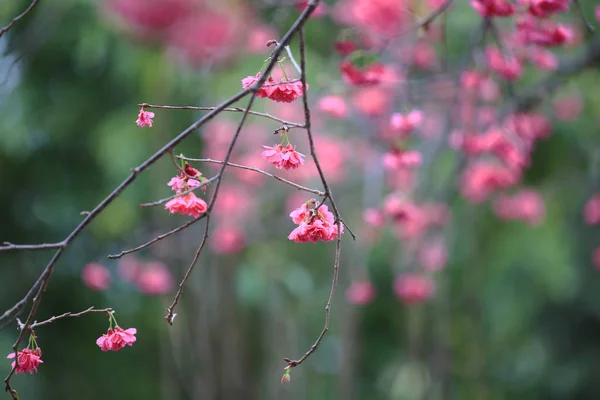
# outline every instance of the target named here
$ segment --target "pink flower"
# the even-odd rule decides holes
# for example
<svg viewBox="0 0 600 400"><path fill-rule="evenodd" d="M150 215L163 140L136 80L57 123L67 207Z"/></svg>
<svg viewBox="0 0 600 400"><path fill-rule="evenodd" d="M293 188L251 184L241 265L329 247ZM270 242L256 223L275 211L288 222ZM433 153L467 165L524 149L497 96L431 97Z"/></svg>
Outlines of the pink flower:
<svg viewBox="0 0 600 400"><path fill-rule="evenodd" d="M461 192L466 197L469 202L476 204L483 202L492 194L496 191L501 189L505 189L518 183L521 179L521 175L519 171L515 171L508 168L494 163L482 161L468 166L462 177L461 186Z"/></svg>
<svg viewBox="0 0 600 400"><path fill-rule="evenodd" d="M430 298L433 294L435 289L433 281L429 277L415 273L407 273L397 277L394 282L394 290L397 296L403 301L408 304L418 304Z"/></svg>
<svg viewBox="0 0 600 400"><path fill-rule="evenodd" d="M558 120L563 121L573 121L577 119L580 115L582 111L583 106L581 97L576 94L572 94L572 95L554 100L553 105L554 111L554 115Z"/></svg>
<svg viewBox="0 0 600 400"><path fill-rule="evenodd" d="M343 97L339 96L335 96L326 96L320 99L318 105L320 110L336 118L341 119L346 117L348 112L346 102Z"/></svg>
<svg viewBox="0 0 600 400"><path fill-rule="evenodd" d="M424 269L434 272L444 268L448 259L448 251L445 243L443 239L439 238L437 239L429 240L422 246L419 252L419 262Z"/></svg>
<svg viewBox="0 0 600 400"><path fill-rule="evenodd" d="M407 169L416 168L420 166L422 162L422 157L420 152L412 150L402 151L395 149L383 155L383 164L385 168L391 171L402 169Z"/></svg>
<svg viewBox="0 0 600 400"><path fill-rule="evenodd" d="M334 43L334 47L339 54L345 56L350 54L356 50L357 46L353 41L349 40L344 40L346 41L335 41Z"/></svg>
<svg viewBox="0 0 600 400"><path fill-rule="evenodd" d="M379 87L371 87L369 88L364 88L355 92L352 98L353 105L358 111L367 116L374 117L384 114L389 109L391 100L391 95L389 90L385 90Z"/></svg>
<svg viewBox="0 0 600 400"><path fill-rule="evenodd" d="M346 291L346 300L350 303L356 305L363 305L367 304L373 300L376 294L375 289L372 283L367 280L363 280L365 281L352 282Z"/></svg>
<svg viewBox="0 0 600 400"><path fill-rule="evenodd" d="M584 221L589 225L595 225L600 224L600 195L594 195L587 201L584 207L583 213Z"/></svg>
<svg viewBox="0 0 600 400"><path fill-rule="evenodd" d="M169 293L174 284L172 276L166 265L160 262L149 262L145 268L141 269L135 280L135 283L138 289L143 293L149 295L159 295Z"/></svg>
<svg viewBox="0 0 600 400"><path fill-rule="evenodd" d="M304 165L304 159L305 155L294 150L296 148L290 144L284 147L280 144L273 147L262 145L266 149L261 153L261 157L265 159L272 164L278 169L295 169L303 165Z"/></svg>
<svg viewBox="0 0 600 400"><path fill-rule="evenodd" d="M82 279L85 285L92 289L96 291L101 291L105 290L109 288L111 283L111 278L110 273L108 269L102 265L97 263L88 263L82 270Z"/></svg>
<svg viewBox="0 0 600 400"><path fill-rule="evenodd" d="M278 102L289 103L294 101L303 95L303 87L302 82L298 81L290 82L291 81L282 80L280 83L272 87L272 90L269 96L270 99ZM306 87L308 91L308 83Z"/></svg>
<svg viewBox="0 0 600 400"><path fill-rule="evenodd" d="M32 349L26 348L19 352L17 357L18 361L18 366L15 370L15 373L20 373L25 374L30 371L30 375L37 371L37 367L43 362L41 359L41 348ZM7 358L11 359L15 358L15 352L8 354ZM16 363L14 360L11 364L11 368L15 368Z"/></svg>
<svg viewBox="0 0 600 400"><path fill-rule="evenodd" d="M212 232L210 245L214 252L218 254L234 254L239 252L244 249L246 242L243 232L237 228L229 227L218 227Z"/></svg>
<svg viewBox="0 0 600 400"><path fill-rule="evenodd" d="M543 198L536 192L532 190L525 189L518 192L514 196L501 195L494 203L494 211L500 218L508 220L521 220L526 222L533 226L539 225L545 219L545 206Z"/></svg>
<svg viewBox="0 0 600 400"><path fill-rule="evenodd" d="M165 204L165 208L172 214L176 213L184 215L189 215L195 218L197 218L202 214L206 212L208 207L205 201L199 198L193 193L188 193L188 194L176 197L172 199Z"/></svg>
<svg viewBox="0 0 600 400"><path fill-rule="evenodd" d="M367 224L373 227L378 228L382 227L384 223L384 218L382 212L376 209L370 208L366 208L363 213L363 221Z"/></svg>
<svg viewBox="0 0 600 400"><path fill-rule="evenodd" d="M494 17L501 16L501 17L513 15L515 11L515 6L506 0L471 0L471 6L483 17Z"/></svg>
<svg viewBox="0 0 600 400"><path fill-rule="evenodd" d="M272 77L269 76L262 86L258 91L256 95L257 97L264 98L270 97L275 87L270 85L276 84ZM260 73L255 76L249 76L243 79L242 80L242 85L245 89L250 87L256 82L260 79Z"/></svg>
<svg viewBox="0 0 600 400"><path fill-rule="evenodd" d="M136 123L139 127L146 127L144 126L152 127L153 122L152 119L155 115L153 112L146 111L142 106L137 118Z"/></svg>
<svg viewBox="0 0 600 400"><path fill-rule="evenodd" d="M110 350L113 351L119 351L127 345L132 346L136 341L135 335L137 331L135 328L131 328L124 330L118 326L113 329L108 329L107 333L102 335L101 337L97 339L96 344L100 347L102 351L106 352Z"/></svg>
<svg viewBox="0 0 600 400"><path fill-rule="evenodd" d="M392 114L390 121L390 126L396 131L404 135L408 135L413 132L414 129L422 123L423 119L423 113L418 110L413 110L406 115L400 113L396 113Z"/></svg>
<svg viewBox="0 0 600 400"><path fill-rule="evenodd" d="M339 67L342 78L348 83L352 85L363 86L374 85L380 83L386 74L386 70L384 65L380 63L373 63L360 69L349 61L343 61Z"/></svg>
<svg viewBox="0 0 600 400"><path fill-rule="evenodd" d="M491 46L486 49L486 55L489 68L494 71L507 81L514 81L520 78L523 69L521 60L519 60L516 56L512 55L503 54L501 50Z"/></svg>
<svg viewBox="0 0 600 400"><path fill-rule="evenodd" d="M533 48L528 51L527 56L530 61L541 70L550 71L555 71L558 67L558 60L556 56L551 52L547 50L540 48Z"/></svg>
<svg viewBox="0 0 600 400"><path fill-rule="evenodd" d="M529 12L534 16L544 18L554 13L564 12L568 10L570 0L530 0Z"/></svg>
<svg viewBox="0 0 600 400"><path fill-rule="evenodd" d="M385 37L397 34L405 27L404 23L410 15L409 7L404 0L351 0L337 3L342 5L341 10L345 15L347 22L356 27L360 28L370 35L377 37Z"/></svg>
<svg viewBox="0 0 600 400"><path fill-rule="evenodd" d="M319 241L327 242L336 239L338 235L338 229L337 225L334 221L334 217L326 205L321 205L317 211L314 211L315 201L311 200L292 212L290 216L295 223L300 225L289 234L288 239L297 242L309 242L316 243ZM342 235L343 233L343 225L340 225Z"/></svg>

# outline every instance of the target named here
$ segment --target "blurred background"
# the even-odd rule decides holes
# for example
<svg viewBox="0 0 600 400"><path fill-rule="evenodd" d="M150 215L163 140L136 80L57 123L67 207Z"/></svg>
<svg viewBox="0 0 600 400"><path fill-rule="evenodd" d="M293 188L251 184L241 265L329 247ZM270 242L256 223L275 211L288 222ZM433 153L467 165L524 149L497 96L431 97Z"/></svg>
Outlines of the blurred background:
<svg viewBox="0 0 600 400"><path fill-rule="evenodd" d="M331 329L316 352L301 366L292 370L290 384L281 385L285 358L298 359L309 349L324 325L324 308L331 286L334 243L293 243L286 238L295 227L288 214L312 196L253 172L227 169L213 216L209 244L187 286L173 327L163 319L202 236L204 221L135 254L111 261L106 256L134 247L184 223L190 218L138 205L171 196L167 182L178 172L166 156L142 175L77 238L57 266L36 317L39 321L68 311L112 307L122 328L137 327L137 343L118 352L103 353L94 342L109 326L103 313L61 320L36 330L44 361L35 375L16 375L11 382L23 399L333 399L600 399L600 297L599 205L600 143L600 78L597 63L576 69L568 80L551 80L564 63L585 56L584 48L599 35L586 33L581 11L598 31L594 0L570 2L568 10L550 16L570 28L568 43L525 64L517 80L487 70L485 47L499 40L524 58L534 50L517 47L515 16L487 23L469 2L457 1L424 30L413 26L446 2L442 1L325 1L307 23L307 73L317 150L344 220L359 238L344 233L340 276L332 311ZM156 109L153 128L140 128L134 123L141 104L214 106L241 90L242 78L256 74L269 54L266 41L282 37L307 2L223 0L68 0L44 1L0 39L0 241L35 244L62 241L82 219L81 212L94 208L137 166L205 112ZM557 83L552 93L544 91L526 118L541 141L519 148L530 160L506 185L478 170L464 145L467 130L479 134L504 117L523 89L543 87L545 81ZM262 168L312 188L322 189L313 161L294 171L278 171L259 156L263 146L278 144L277 122L252 116L244 129L231 161ZM7 310L24 296L52 256L50 251L0 253L0 311ZM241 114L222 113L175 149L176 154L222 159ZM303 124L302 101L286 104L258 98L255 108ZM387 70L374 85L357 84L344 61L359 69L381 62ZM418 150L423 160L417 171L395 167L398 148ZM30 5L26 0L0 0L0 21L4 25ZM15 323L0 331L0 354L9 353L18 333ZM305 131L293 128L288 135L299 152L310 155ZM413 133L403 116L416 108L421 113ZM208 178L217 172L215 165L193 164ZM290 80L300 77L288 61L284 62ZM0 363L0 375L9 374L10 360ZM479 71L475 84L469 84L468 71ZM296 39L290 45L299 61Z"/></svg>

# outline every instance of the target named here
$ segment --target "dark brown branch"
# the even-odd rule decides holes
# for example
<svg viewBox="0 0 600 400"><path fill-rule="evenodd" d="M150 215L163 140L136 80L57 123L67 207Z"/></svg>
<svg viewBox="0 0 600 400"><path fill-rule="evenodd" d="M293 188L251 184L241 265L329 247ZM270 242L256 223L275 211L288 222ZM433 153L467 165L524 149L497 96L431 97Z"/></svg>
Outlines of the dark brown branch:
<svg viewBox="0 0 600 400"><path fill-rule="evenodd" d="M589 34L593 34L595 32L595 28L591 23L586 16L582 6L579 0L575 0L574 2L577 8L583 22Z"/></svg>
<svg viewBox="0 0 600 400"><path fill-rule="evenodd" d="M17 250L36 250L57 249L65 246L65 242L51 243L40 244L32 245L21 245L13 244L9 242L4 242L2 246L0 246L0 252L4 251Z"/></svg>
<svg viewBox="0 0 600 400"><path fill-rule="evenodd" d="M16 17L8 24L1 29L0 30L0 38L7 32L18 22L22 19L34 9L38 4L40 0L33 0L32 2L25 11Z"/></svg>
<svg viewBox="0 0 600 400"><path fill-rule="evenodd" d="M163 239L183 230L187 228L196 222L206 217L206 214L203 214L198 217L193 219L178 227L170 231L160 235L156 237L148 242L134 248L127 250L122 251L117 254L108 255L107 258L112 259L117 259L122 257L125 255L142 250Z"/></svg>
<svg viewBox="0 0 600 400"><path fill-rule="evenodd" d="M300 61L301 63L301 79L303 87L303 100L305 119L305 124L311 151L311 155L314 161L320 176L325 192L331 203L335 215L338 232L333 270L334 268L330 293L325 308L325 318L324 327L314 343L306 353L299 360L284 359L287 363L289 368L293 368L299 365L307 359L310 355L316 351L330 327L330 317L331 305L337 285L338 280L341 251L341 236L342 220L331 191L321 168L316 151L311 128L311 119L307 96L306 71L306 59L304 31L302 27L299 32Z"/></svg>
<svg viewBox="0 0 600 400"><path fill-rule="evenodd" d="M47 320L40 322L35 322L29 326L29 329L32 330L40 326L46 325L54 322L60 319L70 317L79 317L86 314L91 313L108 313L112 311L112 308L99 309L95 309L93 305L87 309L77 313L73 313L69 312L56 316L51 317ZM19 325L19 329L23 330L26 326L17 319L18 325Z"/></svg>
<svg viewBox="0 0 600 400"><path fill-rule="evenodd" d="M150 109L159 109L182 110L192 110L209 111L214 109L216 107L180 106L151 105L146 103L143 103L138 106ZM289 127L304 128L303 124L298 123L284 120L270 114L253 111L249 111L249 114L273 120ZM246 111L245 109L237 107L233 108L226 108L221 111L230 112L237 112L242 113Z"/></svg>
<svg viewBox="0 0 600 400"><path fill-rule="evenodd" d="M260 169L256 167L252 167L244 165L229 162L227 165L236 168L243 169L259 173L277 180L287 184L300 190L315 194L322 197L325 196L325 193L316 189L312 189L298 184L294 182L281 177L270 173ZM199 159L177 156L177 158L187 161L196 162L202 162L219 164L223 164L223 161L215 160L208 158Z"/></svg>

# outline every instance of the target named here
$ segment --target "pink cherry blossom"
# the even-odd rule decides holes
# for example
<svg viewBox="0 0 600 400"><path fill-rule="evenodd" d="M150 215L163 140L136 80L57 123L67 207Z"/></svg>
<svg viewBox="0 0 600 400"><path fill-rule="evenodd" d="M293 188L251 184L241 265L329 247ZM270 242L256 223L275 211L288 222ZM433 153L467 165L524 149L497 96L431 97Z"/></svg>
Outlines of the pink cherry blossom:
<svg viewBox="0 0 600 400"><path fill-rule="evenodd" d="M349 84L359 86L364 86L375 85L381 82L386 74L386 69L384 65L380 63L374 63L362 68L357 67L349 61L343 61L339 67L342 78Z"/></svg>
<svg viewBox="0 0 600 400"><path fill-rule="evenodd" d="M88 263L82 270L82 279L85 285L92 289L96 291L103 291L109 288L111 283L111 278L110 273L108 269L102 265L98 263Z"/></svg>
<svg viewBox="0 0 600 400"><path fill-rule="evenodd" d="M303 95L303 86L301 81L293 81L281 80L279 83L272 87L271 93L268 97L272 100L279 102L290 103L294 101ZM308 91L308 83L306 87Z"/></svg>
<svg viewBox="0 0 600 400"><path fill-rule="evenodd" d="M147 111L142 107L139 113L137 118L136 123L139 127L152 127L153 123L152 119L155 115L153 112Z"/></svg>
<svg viewBox="0 0 600 400"><path fill-rule="evenodd" d="M17 353L18 365L15 370L15 373L20 373L25 374L30 371L30 375L37 371L38 365L44 362L41 359L41 349L39 348L34 349L26 348ZM9 359L15 359L15 353L13 352L6 357ZM11 364L11 368L15 368L16 363L14 360Z"/></svg>
<svg viewBox="0 0 600 400"><path fill-rule="evenodd" d="M593 251L592 256L592 260L593 264L596 269L600 270L600 247L596 247Z"/></svg>
<svg viewBox="0 0 600 400"><path fill-rule="evenodd" d="M422 162L422 157L420 152L413 150L401 151L395 149L391 151L384 154L383 159L383 164L385 168L391 171L408 168L408 169L415 168L420 166Z"/></svg>
<svg viewBox="0 0 600 400"><path fill-rule="evenodd" d="M543 18L555 13L559 13L567 11L569 6L570 0L530 0L529 12L534 16Z"/></svg>
<svg viewBox="0 0 600 400"><path fill-rule="evenodd" d="M119 351L127 345L132 346L137 340L135 336L137 332L136 328L131 328L124 330L117 325L114 330L109 328L106 334L104 334L99 338L97 339L96 343L104 352L111 351Z"/></svg>
<svg viewBox="0 0 600 400"><path fill-rule="evenodd" d="M494 211L500 218L508 220L521 220L526 222L533 226L539 225L545 219L545 204L543 198L535 191L528 189L524 189L511 196L503 195L498 197L494 203Z"/></svg>
<svg viewBox="0 0 600 400"><path fill-rule="evenodd" d="M169 293L174 285L173 278L167 266L160 262L154 261L146 264L145 267L141 269L135 280L135 283L140 292L149 295L159 295Z"/></svg>
<svg viewBox="0 0 600 400"><path fill-rule="evenodd" d="M471 6L483 17L503 17L512 15L515 11L515 7L510 1L506 0L471 0Z"/></svg>
<svg viewBox="0 0 600 400"><path fill-rule="evenodd" d="M381 228L384 224L384 219L383 215L381 211L373 208L366 208L363 213L363 220L366 224L376 228Z"/></svg>
<svg viewBox="0 0 600 400"><path fill-rule="evenodd" d="M195 193L189 193L184 195L176 197L168 201L165 205L165 209L169 210L171 214L177 213L184 215L189 215L195 218L197 218L202 214L206 212L208 207L205 201L200 198L196 197Z"/></svg>
<svg viewBox="0 0 600 400"><path fill-rule="evenodd" d="M600 224L600 195L594 195L587 201L584 207L583 212L583 217L586 224L591 225L596 225Z"/></svg>
<svg viewBox="0 0 600 400"><path fill-rule="evenodd" d="M356 305L364 305L370 303L374 298L376 294L375 288L371 282L367 280L352 282L346 291L346 300L350 303Z"/></svg>
<svg viewBox="0 0 600 400"><path fill-rule="evenodd" d="M346 102L343 97L330 95L331 96L326 96L320 99L318 103L318 106L320 110L336 118L341 119L346 117L348 112Z"/></svg>
<svg viewBox="0 0 600 400"><path fill-rule="evenodd" d="M427 276L415 273L407 273L397 277L394 282L394 290L397 296L404 302L410 305L419 304L430 298L433 294L435 289L433 280Z"/></svg>
<svg viewBox="0 0 600 400"><path fill-rule="evenodd" d="M262 145L266 149L261 153L261 157L265 159L272 164L278 169L295 169L303 165L304 165L304 159L305 155L294 150L296 148L290 144L284 147L280 144L272 147Z"/></svg>
<svg viewBox="0 0 600 400"><path fill-rule="evenodd" d="M476 204L483 202L496 191L501 189L505 189L518 183L521 178L521 173L510 169L504 166L491 162L482 161L469 165L463 175L461 183L461 192L466 197L469 202Z"/></svg>
<svg viewBox="0 0 600 400"><path fill-rule="evenodd" d="M220 226L215 228L211 235L210 245L213 251L218 254L234 254L243 250L246 244L246 239L244 234L240 229L235 227Z"/></svg>
<svg viewBox="0 0 600 400"><path fill-rule="evenodd" d="M433 272L438 271L444 268L448 259L448 250L443 238L429 239L424 243L422 245L419 251L418 257L420 265L425 269Z"/></svg>
<svg viewBox="0 0 600 400"><path fill-rule="evenodd" d="M507 81L515 81L521 77L523 70L522 61L513 54L505 54L499 49L489 45L486 52L488 67Z"/></svg>
<svg viewBox="0 0 600 400"><path fill-rule="evenodd" d="M268 98L273 92L275 86L271 86L276 83L275 82L272 77L269 76L258 91L256 96L262 98ZM255 76L249 76L243 79L242 80L242 85L245 89L250 87L256 83L260 78L260 73Z"/></svg>
<svg viewBox="0 0 600 400"><path fill-rule="evenodd" d="M413 132L413 130L421 124L423 120L423 113L419 110L413 110L405 115L400 113L396 113L392 114L390 121L390 125L392 129L404 135L408 135Z"/></svg>
<svg viewBox="0 0 600 400"><path fill-rule="evenodd" d="M391 99L391 94L389 90L386 90L380 87L368 87L356 91L352 97L352 102L356 110L369 117L376 117L385 114L390 107Z"/></svg>
<svg viewBox="0 0 600 400"><path fill-rule="evenodd" d="M318 210L314 211L315 201L311 200L292 212L290 216L295 223L300 225L292 231L287 239L297 242L309 242L316 243L319 241L327 242L336 239L338 235L338 227L334 220L334 215L328 209L327 205L321 205ZM341 226L341 234L343 234L343 223Z"/></svg>

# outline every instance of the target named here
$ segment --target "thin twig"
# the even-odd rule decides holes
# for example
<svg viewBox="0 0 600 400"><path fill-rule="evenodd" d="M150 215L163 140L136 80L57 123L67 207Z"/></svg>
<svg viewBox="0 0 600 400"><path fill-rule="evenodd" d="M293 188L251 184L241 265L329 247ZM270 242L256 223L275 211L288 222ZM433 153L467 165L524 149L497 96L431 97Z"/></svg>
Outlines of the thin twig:
<svg viewBox="0 0 600 400"><path fill-rule="evenodd" d="M138 106L150 109L154 108L157 109L184 110L194 110L207 111L214 110L215 107L207 107L185 106L150 105L146 103L142 103ZM303 124L298 123L284 120L270 114L253 111L249 111L249 114L273 120L289 127L302 128L304 127ZM229 112L237 112L242 113L246 111L244 108L234 107L236 108L226 108L221 111Z"/></svg>
<svg viewBox="0 0 600 400"><path fill-rule="evenodd" d="M51 317L47 320L40 322L35 322L29 326L29 329L32 330L40 326L46 325L51 323L59 319L70 317L79 317L86 314L91 313L108 313L112 311L112 308L96 309L92 306L87 309L77 313L73 313L69 312L56 316ZM21 331L26 326L17 319L18 324Z"/></svg>
<svg viewBox="0 0 600 400"><path fill-rule="evenodd" d="M229 162L227 165L236 168L243 169L259 173L277 180L287 184L300 190L315 194L322 197L326 195L324 192L319 190L306 187L276 175L274 175L258 168ZM223 164L223 161L215 160L208 158L204 158L200 159L177 156L177 158L187 161L194 162L201 162L219 164Z"/></svg>
<svg viewBox="0 0 600 400"><path fill-rule="evenodd" d="M134 248L127 250L122 251L117 254L112 254L107 256L108 259L117 259L122 257L125 255L144 249L161 240L183 230L187 228L196 222L206 217L206 214L203 214L198 217L193 219L178 227L172 230L158 236L148 242Z"/></svg>
<svg viewBox="0 0 600 400"><path fill-rule="evenodd" d="M187 190L157 201L149 203L144 203L140 204L140 207L151 207L160 205L165 203L174 198L183 196L201 188L218 179L220 179L218 175L215 176L200 183L200 185L191 188Z"/></svg>
<svg viewBox="0 0 600 400"><path fill-rule="evenodd" d="M298 73L299 74L303 73L302 72L300 67L296 61L292 53L291 49L289 45L285 46L285 48L288 55L288 57L290 61Z"/></svg>
<svg viewBox="0 0 600 400"><path fill-rule="evenodd" d="M578 11L585 26L588 31L589 34L593 34L595 32L595 28L587 18L584 11L582 6L579 0L574 1L578 9Z"/></svg>
<svg viewBox="0 0 600 400"><path fill-rule="evenodd" d="M306 65L305 44L304 31L302 27L299 32L299 41L301 64L301 78L303 86L303 100L306 130L309 140L312 156L320 176L327 197L329 197L335 216L338 233L336 245L335 258L333 268L333 274L330 293L325 308L325 318L324 327L314 343L306 353L299 360L284 359L287 363L289 368L293 368L299 365L307 359L311 354L315 352L329 329L331 304L336 290L339 272L339 268L341 251L341 216L338 209L319 162L316 152L311 127L311 122L310 111L306 94L307 85L306 84Z"/></svg>
<svg viewBox="0 0 600 400"><path fill-rule="evenodd" d="M25 11L16 17L8 24L1 29L0 30L0 37L1 37L13 27L16 23L22 19L35 8L38 4L40 0L33 0L32 2Z"/></svg>
<svg viewBox="0 0 600 400"><path fill-rule="evenodd" d="M17 250L36 250L57 249L62 247L66 244L64 242L52 243L48 243L32 245L28 244L29 245L21 245L15 244L8 242L3 242L3 244L0 248L0 252L4 251Z"/></svg>

